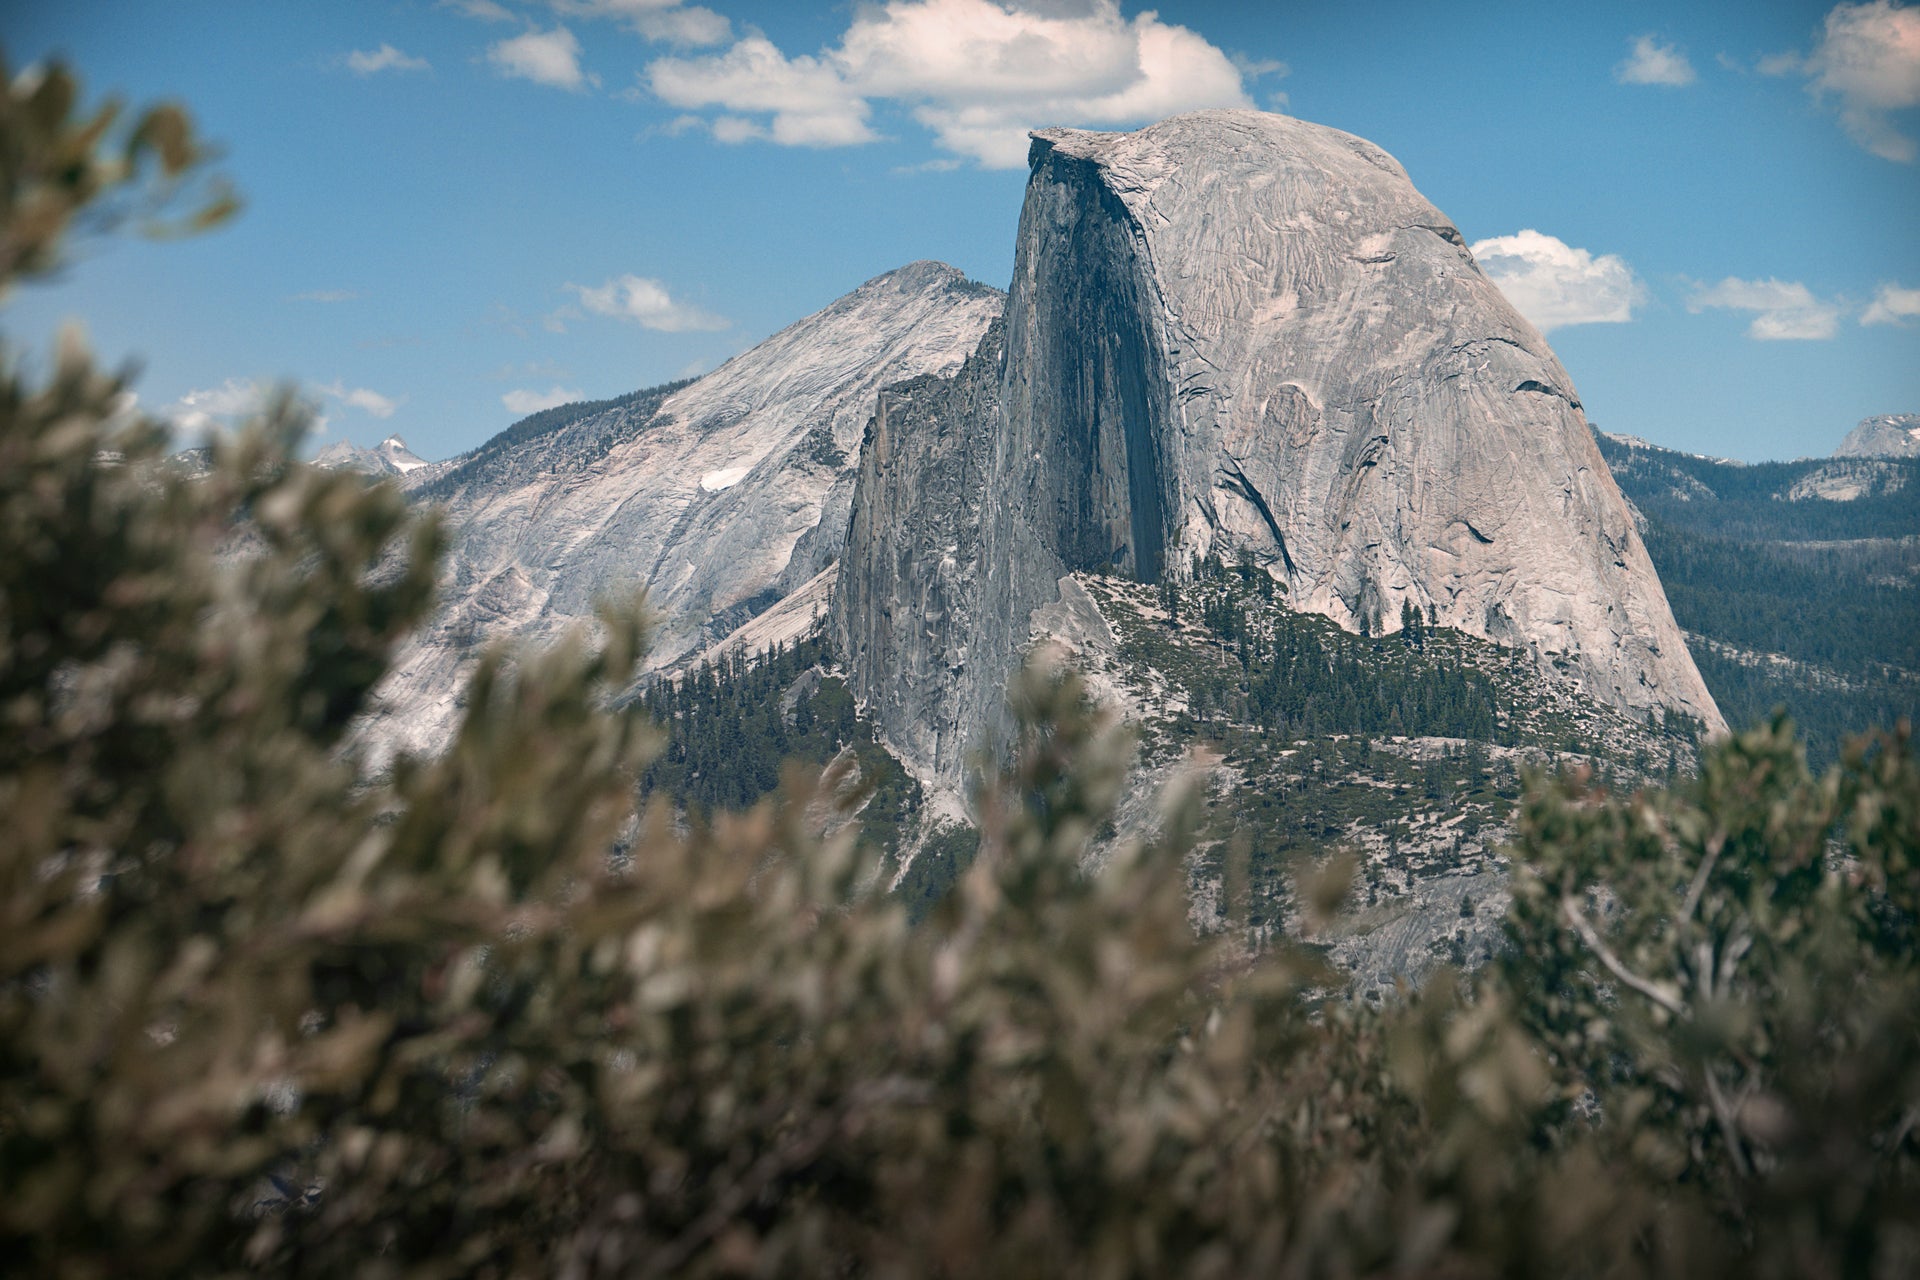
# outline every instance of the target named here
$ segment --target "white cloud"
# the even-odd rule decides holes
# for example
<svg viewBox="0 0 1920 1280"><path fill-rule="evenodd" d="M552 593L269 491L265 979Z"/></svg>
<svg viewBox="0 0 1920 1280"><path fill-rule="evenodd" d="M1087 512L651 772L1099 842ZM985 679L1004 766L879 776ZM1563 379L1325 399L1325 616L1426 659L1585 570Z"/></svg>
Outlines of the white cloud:
<svg viewBox="0 0 1920 1280"><path fill-rule="evenodd" d="M741 141L750 136L766 136L785 145L836 146L869 142L877 139L867 124L871 108L826 60L801 55L790 59L762 35L744 37L723 54L694 59L664 58L651 63L646 74L652 91L668 103L682 108L723 107L733 113L748 111L772 114L771 124L758 135L749 134L740 125L728 123L725 136L715 129L722 141Z"/></svg>
<svg viewBox="0 0 1920 1280"><path fill-rule="evenodd" d="M430 69L430 65L425 58L409 56L388 43L382 43L377 49L366 51L355 50L346 55L346 64L351 71L360 76L368 76L384 71L413 71Z"/></svg>
<svg viewBox="0 0 1920 1280"><path fill-rule="evenodd" d="M390 418L404 400L397 401L367 388L347 388L337 379L334 383L321 385L317 389L329 396L380 419Z"/></svg>
<svg viewBox="0 0 1920 1280"><path fill-rule="evenodd" d="M495 0L438 0L437 7L451 9L466 17L481 21L492 22L512 21L515 15Z"/></svg>
<svg viewBox="0 0 1920 1280"><path fill-rule="evenodd" d="M549 0L551 7L561 13L592 18L608 18L622 21L632 30L646 39L680 45L707 46L725 43L732 35L731 24L725 16L705 7L684 5L678 0Z"/></svg>
<svg viewBox="0 0 1920 1280"><path fill-rule="evenodd" d="M1802 283L1771 279L1751 281L1729 277L1714 285L1698 285L1686 306L1694 314L1709 308L1751 312L1755 315L1748 328L1749 337L1759 340L1824 340L1836 335L1841 309L1837 302L1820 300Z"/></svg>
<svg viewBox="0 0 1920 1280"><path fill-rule="evenodd" d="M1644 297L1644 289L1625 261L1617 255L1597 255L1535 230L1525 229L1515 234L1480 240L1470 247L1478 263L1511 302L1542 333L1574 324L1627 322L1632 319L1632 306Z"/></svg>
<svg viewBox="0 0 1920 1280"><path fill-rule="evenodd" d="M714 331L729 327L730 321L689 304L675 301L661 281L626 274L592 287L570 284L566 287L578 296L583 307L590 313L639 323L642 327L663 332Z"/></svg>
<svg viewBox="0 0 1920 1280"><path fill-rule="evenodd" d="M217 387L190 390L161 411L161 416L171 421L179 432L209 437L232 428L239 420L261 408L267 396L267 388L253 379L230 377Z"/></svg>
<svg viewBox="0 0 1920 1280"><path fill-rule="evenodd" d="M714 135L726 142L761 136L786 145L840 146L877 140L870 121L874 102L899 103L934 134L941 147L991 167L1020 167L1026 159L1029 129L1052 124L1131 125L1202 107L1249 106L1241 69L1227 54L1186 28L1164 23L1151 11L1126 20L1114 0L1037 8L987 0L890 0L886 5L860 8L837 46L815 55L787 56L762 34L751 34L716 56L656 59L645 71L646 84L657 97L678 108L716 108L744 123L715 124Z"/></svg>
<svg viewBox="0 0 1920 1280"><path fill-rule="evenodd" d="M1671 87L1684 87L1695 82L1697 75L1687 56L1675 46L1659 44L1652 34L1635 37L1631 42L1631 54L1615 67L1615 79L1624 84L1651 85Z"/></svg>
<svg viewBox="0 0 1920 1280"><path fill-rule="evenodd" d="M1851 138L1873 154L1898 163L1912 163L1920 152L1914 139L1895 125L1894 114L1920 105L1920 11L1884 0L1861 4L1839 4L1826 15L1821 39L1811 55L1804 58L1790 52L1763 59L1757 69L1771 75L1801 74L1807 77L1807 89L1818 99L1837 98L1841 123Z"/></svg>
<svg viewBox="0 0 1920 1280"><path fill-rule="evenodd" d="M580 60L581 47L578 40L566 26L557 26L551 31L529 30L519 36L493 43L487 50L487 59L500 74L578 92L598 80L582 71Z"/></svg>
<svg viewBox="0 0 1920 1280"><path fill-rule="evenodd" d="M341 289L329 289L327 290L313 290L291 295L291 300L331 304L355 300L362 296L358 291Z"/></svg>
<svg viewBox="0 0 1920 1280"><path fill-rule="evenodd" d="M1861 325L1903 325L1909 320L1920 318L1920 288L1907 288L1892 284L1883 284L1860 318Z"/></svg>
<svg viewBox="0 0 1920 1280"><path fill-rule="evenodd" d="M508 411L522 417L564 404L585 400L584 393L578 390L565 388L556 384L544 393L529 389L515 389L504 393L500 400Z"/></svg>

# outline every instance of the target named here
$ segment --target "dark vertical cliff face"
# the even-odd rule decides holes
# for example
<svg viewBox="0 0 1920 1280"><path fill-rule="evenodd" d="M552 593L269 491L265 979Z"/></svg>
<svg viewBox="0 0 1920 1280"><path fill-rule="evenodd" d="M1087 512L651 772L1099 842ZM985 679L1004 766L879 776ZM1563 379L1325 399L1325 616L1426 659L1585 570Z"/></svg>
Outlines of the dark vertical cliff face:
<svg viewBox="0 0 1920 1280"><path fill-rule="evenodd" d="M1004 396L1006 445L1001 470L1022 476L1034 510L1043 514L1033 527L1066 567L1157 580L1165 563L1168 505L1160 455L1167 425L1166 380L1151 284L1141 273L1137 229L1124 205L1099 182L1095 166L1036 141L1032 160L1034 175L1019 234L1017 275L1028 284L1010 317L1009 342L1013 357Z"/></svg>

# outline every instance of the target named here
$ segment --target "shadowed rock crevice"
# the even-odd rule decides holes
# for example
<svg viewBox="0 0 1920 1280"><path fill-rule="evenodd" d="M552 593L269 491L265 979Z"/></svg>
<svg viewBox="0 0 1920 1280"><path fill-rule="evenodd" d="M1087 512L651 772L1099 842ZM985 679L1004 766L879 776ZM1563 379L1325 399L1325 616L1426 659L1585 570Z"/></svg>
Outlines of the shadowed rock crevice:
<svg viewBox="0 0 1920 1280"><path fill-rule="evenodd" d="M1019 380L1010 404L1035 413L1036 480L1053 495L1052 547L1066 568L1124 573L1146 582L1158 579L1165 564L1168 507L1160 459L1167 415L1167 377L1153 328L1157 309L1138 258L1143 238L1123 202L1100 182L1094 166L1035 141L1033 182L1058 189L1054 210L1062 215L1027 259L1035 296L1024 354L1031 372Z"/></svg>

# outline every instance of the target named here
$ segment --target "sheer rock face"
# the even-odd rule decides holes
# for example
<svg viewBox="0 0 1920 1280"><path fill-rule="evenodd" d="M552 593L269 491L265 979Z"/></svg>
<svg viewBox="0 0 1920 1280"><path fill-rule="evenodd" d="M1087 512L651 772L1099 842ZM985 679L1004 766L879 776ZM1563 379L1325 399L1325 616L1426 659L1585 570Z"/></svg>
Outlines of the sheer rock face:
<svg viewBox="0 0 1920 1280"><path fill-rule="evenodd" d="M1297 604L1357 629L1397 630L1403 601L1451 627L1562 658L1598 700L1638 711L1673 710L1725 728L1686 648L1627 507L1594 444L1570 380L1542 339L1481 272L1457 231L1379 147L1335 130L1252 111L1207 111L1121 135L1050 128L1034 135L995 405L981 392L919 390L919 401L965 400L994 422L946 429L975 444L983 474L976 605L947 610L974 623L961 639L867 646L883 665L855 674L892 736L924 734L886 713L880 690L906 669L923 679L939 665L935 650L966 646L968 663L949 682L947 725L991 720L1035 609L1053 600L1062 574L1082 569L1152 578L1205 555L1251 549ZM835 620L843 635L876 634L876 594L842 589ZM865 496L855 507L907 509L945 496ZM856 523L841 578L873 555ZM874 484L923 474L910 469L862 471Z"/></svg>
<svg viewBox="0 0 1920 1280"><path fill-rule="evenodd" d="M398 749L433 752L445 744L467 676L483 642L510 637L538 643L591 616L598 598L646 589L663 622L648 661L657 668L688 659L821 575L843 546L862 433L881 386L958 368L1002 309L1003 295L940 263L920 262L886 273L670 395L628 397L611 407L522 440L509 433L445 467L421 496L443 504L453 541L443 572L439 614L402 652L363 737L376 763Z"/></svg>
<svg viewBox="0 0 1920 1280"><path fill-rule="evenodd" d="M923 377L881 391L863 443L845 553L840 562L831 622L836 643L857 691L900 755L925 775L954 779L962 774L970 741L958 691L968 686L972 645L995 642L994 634L1007 629L979 615L981 520L998 406L1004 326L996 320L962 368L952 377Z"/></svg>
<svg viewBox="0 0 1920 1280"><path fill-rule="evenodd" d="M1920 457L1920 413L1873 416L1861 421L1834 452L1834 457Z"/></svg>

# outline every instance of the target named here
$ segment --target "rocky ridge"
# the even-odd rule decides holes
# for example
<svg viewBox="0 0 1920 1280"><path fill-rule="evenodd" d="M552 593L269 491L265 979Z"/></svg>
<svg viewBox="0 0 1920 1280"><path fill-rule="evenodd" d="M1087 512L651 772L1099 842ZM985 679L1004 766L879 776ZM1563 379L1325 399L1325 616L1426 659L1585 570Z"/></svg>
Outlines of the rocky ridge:
<svg viewBox="0 0 1920 1280"><path fill-rule="evenodd" d="M376 764L400 749L431 752L444 745L464 682L483 642L508 637L538 644L592 615L597 600L645 588L662 621L649 662L658 667L685 661L817 578L840 554L864 428L880 387L958 369L1001 309L1003 295L942 264L921 261L880 276L700 378L590 406L535 415L412 487L417 500L442 506L452 535L436 616L403 649L361 739Z"/></svg>

